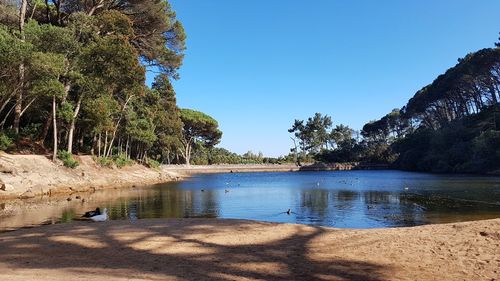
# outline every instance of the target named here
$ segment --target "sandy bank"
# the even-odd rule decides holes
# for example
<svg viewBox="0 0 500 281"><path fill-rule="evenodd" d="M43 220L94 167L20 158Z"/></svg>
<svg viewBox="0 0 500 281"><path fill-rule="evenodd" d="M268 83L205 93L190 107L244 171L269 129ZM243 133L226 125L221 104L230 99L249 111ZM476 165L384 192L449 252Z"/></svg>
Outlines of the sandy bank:
<svg viewBox="0 0 500 281"><path fill-rule="evenodd" d="M101 167L97 165L91 156L74 156L80 163L78 167L74 169L66 168L60 164L54 163L46 157L42 155L13 155L0 152L0 199L29 198L42 195L51 195L57 193L71 193L95 190L112 187L150 184L171 181L180 179L182 176L173 171L149 169L141 165L136 165L120 168L122 169Z"/></svg>
<svg viewBox="0 0 500 281"><path fill-rule="evenodd" d="M25 229L0 234L0 280L494 280L500 276L500 219L441 225L431 225L408 228L359 230L338 229L289 224L279 224L237 220L197 219L166 219L132 221L112 221L104 223L92 223L82 222Z"/></svg>
<svg viewBox="0 0 500 281"><path fill-rule="evenodd" d="M133 185L145 185L178 180L190 175L200 173L258 172L289 171L297 171L298 167L294 165L218 165L207 166L164 165L159 169L152 169L139 165L128 166L120 169L103 167L98 166L91 156L74 156L80 163L76 169L65 168L61 163L54 163L43 155L13 155L0 152L0 200L21 198L26 199L41 195L66 194L118 187L129 187Z"/></svg>

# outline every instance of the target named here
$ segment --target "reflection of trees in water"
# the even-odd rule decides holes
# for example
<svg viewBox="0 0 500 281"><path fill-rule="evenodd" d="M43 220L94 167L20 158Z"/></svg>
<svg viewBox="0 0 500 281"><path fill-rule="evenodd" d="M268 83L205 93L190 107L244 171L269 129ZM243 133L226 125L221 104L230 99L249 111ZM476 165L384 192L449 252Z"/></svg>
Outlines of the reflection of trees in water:
<svg viewBox="0 0 500 281"><path fill-rule="evenodd" d="M364 193L363 191L363 196L365 204L381 204L385 206L390 206L390 204L397 204L399 201L399 199L394 198L390 192L386 191L365 191Z"/></svg>
<svg viewBox="0 0 500 281"><path fill-rule="evenodd" d="M341 210L345 210L352 209L355 204L355 203L360 197L360 193L356 191L348 190L339 190L336 194L336 196L332 196L332 202L336 208L337 209Z"/></svg>
<svg viewBox="0 0 500 281"><path fill-rule="evenodd" d="M394 226L407 226L423 224L423 209L414 204L408 204L400 198L400 193L393 193L385 191L368 191L363 193L364 202L366 206L364 215L375 220L384 221L389 225Z"/></svg>
<svg viewBox="0 0 500 281"><path fill-rule="evenodd" d="M193 190L180 189L176 185L172 185L140 189L126 197L120 198L114 202L110 211L110 217L114 219L125 218L130 218L134 219L141 218L177 218L199 216L208 216L213 217L217 216L219 205L217 200L216 191L208 190L204 192Z"/></svg>
<svg viewBox="0 0 500 281"><path fill-rule="evenodd" d="M217 193L212 190L208 190L202 193L201 194L199 204L196 205L194 209L198 211L196 215L200 215L204 216L215 217L218 215L218 210L219 206L216 194Z"/></svg>
<svg viewBox="0 0 500 281"><path fill-rule="evenodd" d="M328 205L329 197L329 191L324 189L307 189L301 191L300 204L300 213L299 215L307 217L314 217L314 221L318 222L322 222L329 216L327 216L329 204Z"/></svg>

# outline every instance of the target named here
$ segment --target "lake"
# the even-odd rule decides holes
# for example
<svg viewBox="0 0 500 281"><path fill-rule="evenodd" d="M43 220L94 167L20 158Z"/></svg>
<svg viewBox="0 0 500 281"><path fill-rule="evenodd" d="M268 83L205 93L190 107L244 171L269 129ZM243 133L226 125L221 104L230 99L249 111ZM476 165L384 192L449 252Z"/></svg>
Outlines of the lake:
<svg viewBox="0 0 500 281"><path fill-rule="evenodd" d="M63 197L47 197L33 200L0 203L0 231L41 224L67 222L79 218L83 212L98 207L108 207L111 219L172 218L199 217L247 219L272 222L281 222L318 225L346 228L361 228L394 227L495 218L500 217L500 177L460 175L443 175L385 170L373 171L333 171L311 172L239 173L195 175L183 181L134 188L103 190L92 193L75 194Z"/></svg>

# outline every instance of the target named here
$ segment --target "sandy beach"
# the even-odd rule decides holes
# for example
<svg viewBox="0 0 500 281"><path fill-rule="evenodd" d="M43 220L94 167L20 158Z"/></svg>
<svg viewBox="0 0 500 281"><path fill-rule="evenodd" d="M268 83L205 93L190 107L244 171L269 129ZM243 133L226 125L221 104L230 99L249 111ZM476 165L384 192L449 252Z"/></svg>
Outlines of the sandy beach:
<svg viewBox="0 0 500 281"><path fill-rule="evenodd" d="M236 220L204 219L155 219L132 221L111 221L103 223L78 222L23 229L0 234L0 280L336 280L497 280L500 276L500 219L471 222L401 228L357 230Z"/></svg>

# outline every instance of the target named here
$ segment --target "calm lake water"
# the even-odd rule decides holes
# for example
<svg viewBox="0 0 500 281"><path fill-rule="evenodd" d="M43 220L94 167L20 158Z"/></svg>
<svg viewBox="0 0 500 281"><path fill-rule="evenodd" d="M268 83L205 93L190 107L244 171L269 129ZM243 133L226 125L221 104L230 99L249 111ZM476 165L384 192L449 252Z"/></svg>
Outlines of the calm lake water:
<svg viewBox="0 0 500 281"><path fill-rule="evenodd" d="M111 219L123 219L205 217L248 219L273 222L284 222L350 228L366 228L404 226L494 218L500 217L500 177L441 175L395 171L333 171L327 172L240 173L197 175L183 181L138 188L106 190L85 194L73 194L70 201L65 198L44 198L31 201L30 204L20 203L16 205L0 204L0 230L44 223L66 222L80 217L84 211L98 207L109 209ZM291 214L285 213L290 208Z"/></svg>

